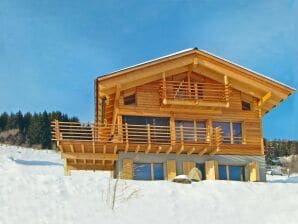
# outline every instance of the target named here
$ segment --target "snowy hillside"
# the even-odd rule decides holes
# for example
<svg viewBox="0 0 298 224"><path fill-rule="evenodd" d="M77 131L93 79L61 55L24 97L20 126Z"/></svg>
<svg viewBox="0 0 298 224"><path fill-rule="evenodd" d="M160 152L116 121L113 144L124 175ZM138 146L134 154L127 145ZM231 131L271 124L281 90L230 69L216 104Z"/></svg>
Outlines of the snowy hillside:
<svg viewBox="0 0 298 224"><path fill-rule="evenodd" d="M48 223L54 224L65 223L78 223L82 224L97 223L197 223L288 223L297 223L298 217L298 177L273 177L269 183L256 183L213 181L205 181L188 185L177 184L165 181L148 182L138 181L120 181L119 188L128 190L121 190L116 202L116 209L112 211L107 204L105 195L109 178L109 173L101 172L73 172L71 176L64 177L63 164L58 153L51 151L41 151L8 146L0 146L0 224L23 223L37 224ZM133 191L134 195L129 196Z"/></svg>

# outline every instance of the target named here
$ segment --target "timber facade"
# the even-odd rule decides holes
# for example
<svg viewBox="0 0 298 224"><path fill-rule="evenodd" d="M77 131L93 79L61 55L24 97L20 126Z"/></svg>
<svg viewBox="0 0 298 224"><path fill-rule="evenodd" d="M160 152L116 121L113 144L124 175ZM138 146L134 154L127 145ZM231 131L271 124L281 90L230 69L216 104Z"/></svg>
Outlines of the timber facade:
<svg viewBox="0 0 298 224"><path fill-rule="evenodd" d="M114 177L120 176L126 179L149 180L173 179L176 175L187 174L194 167L200 168L204 179L218 179L252 181L265 181L265 167L262 128L262 117L273 108L295 91L292 88L204 51L195 48L186 50L99 77L94 81L95 99L95 122L86 124L56 121L52 123L53 131L53 138L57 143L65 162L65 170L67 175L72 170L107 170L114 171Z"/></svg>

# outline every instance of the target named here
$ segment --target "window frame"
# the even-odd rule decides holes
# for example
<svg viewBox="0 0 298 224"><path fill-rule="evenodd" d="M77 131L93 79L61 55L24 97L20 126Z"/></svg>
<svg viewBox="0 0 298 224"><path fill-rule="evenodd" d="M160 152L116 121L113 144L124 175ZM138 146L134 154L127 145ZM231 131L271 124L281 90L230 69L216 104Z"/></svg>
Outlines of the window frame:
<svg viewBox="0 0 298 224"><path fill-rule="evenodd" d="M244 138L245 140L244 133L244 128L243 130L244 125L244 121L232 120L212 120L211 122L212 128L215 128L213 124L214 122L221 123L229 123L229 128L230 136L221 135L224 137L229 137L229 142L225 142L225 140L223 140L223 144L234 144L238 145L239 144L243 144L245 143ZM239 123L241 127L240 128L241 136L241 140L238 140L234 138L234 124L236 124ZM238 143L235 143L236 142Z"/></svg>
<svg viewBox="0 0 298 224"><path fill-rule="evenodd" d="M176 141L178 141L190 143L194 142L195 143L201 143L199 142L206 143L207 141L207 135L208 137L207 128L207 120L193 119L188 119L178 118L174 120L175 128L175 137ZM185 128L189 128L193 133L191 139L188 135L188 138L186 139L184 134L183 139L181 139L180 129L181 125L177 125L176 126L177 122L190 122L194 125L192 125L193 130L189 127L185 126ZM201 133L197 133L198 127L199 129L198 124L200 123L204 124L206 131L204 139L203 140L202 135ZM184 127L182 124L183 130L184 133Z"/></svg>
<svg viewBox="0 0 298 224"><path fill-rule="evenodd" d="M161 180L165 180L164 163L160 162L161 163L155 162L133 162L133 178L135 181L134 176L135 178L135 170L134 168L135 164L142 165L149 165L150 167L150 177L152 178L148 179L138 179L136 180L146 181L154 180L156 181ZM161 165L162 169L163 179L155 179L155 174L154 176L155 171L154 166L155 165L158 164L156 165Z"/></svg>

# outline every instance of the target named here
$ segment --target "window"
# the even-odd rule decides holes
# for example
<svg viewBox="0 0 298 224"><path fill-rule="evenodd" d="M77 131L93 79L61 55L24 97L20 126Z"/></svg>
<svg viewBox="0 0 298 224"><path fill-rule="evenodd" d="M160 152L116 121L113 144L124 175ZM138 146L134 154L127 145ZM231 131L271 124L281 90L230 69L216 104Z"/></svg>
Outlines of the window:
<svg viewBox="0 0 298 224"><path fill-rule="evenodd" d="M133 94L131 95L125 96L124 99L124 105L134 105L136 102L136 98L135 100L136 96L137 95Z"/></svg>
<svg viewBox="0 0 298 224"><path fill-rule="evenodd" d="M251 104L249 102L243 101L242 102L242 110L246 111L250 111L251 109Z"/></svg>
<svg viewBox="0 0 298 224"><path fill-rule="evenodd" d="M242 181L244 178L244 168L243 166L225 165L219 165L218 167L219 179L222 180L227 180Z"/></svg>
<svg viewBox="0 0 298 224"><path fill-rule="evenodd" d="M163 164L161 163L134 163L133 166L134 180L164 180Z"/></svg>
<svg viewBox="0 0 298 224"><path fill-rule="evenodd" d="M241 122L212 122L212 124L213 128L220 127L222 131L223 143L228 144L241 144L242 142L242 126Z"/></svg>
<svg viewBox="0 0 298 224"><path fill-rule="evenodd" d="M206 123L205 121L201 121L189 120L191 121L183 120L177 120L175 121L176 139L177 141L181 141L181 140L189 142L196 142L200 141L205 142L206 140Z"/></svg>

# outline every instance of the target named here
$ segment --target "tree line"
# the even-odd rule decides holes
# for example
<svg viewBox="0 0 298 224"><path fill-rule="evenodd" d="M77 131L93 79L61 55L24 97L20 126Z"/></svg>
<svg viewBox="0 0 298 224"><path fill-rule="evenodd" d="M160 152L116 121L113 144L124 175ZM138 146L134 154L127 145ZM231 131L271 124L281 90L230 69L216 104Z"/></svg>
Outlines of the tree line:
<svg viewBox="0 0 298 224"><path fill-rule="evenodd" d="M20 111L16 113L11 113L3 112L0 116L0 142L5 143L9 143L17 145L24 145L29 146L36 145L40 148L45 149L52 149L53 145L51 139L51 121L56 120L68 122L69 121L73 122L77 122L80 120L76 117L70 117L66 114L64 114L59 111L49 112L45 111L41 113L32 113L28 112L24 114ZM13 132L10 130L17 130L17 132Z"/></svg>
<svg viewBox="0 0 298 224"><path fill-rule="evenodd" d="M274 140L270 140L264 139L264 146L266 159L266 163L268 164L272 164L274 160L276 160L280 157L286 157L292 155L298 155L298 141L286 140L277 140L279 139Z"/></svg>

